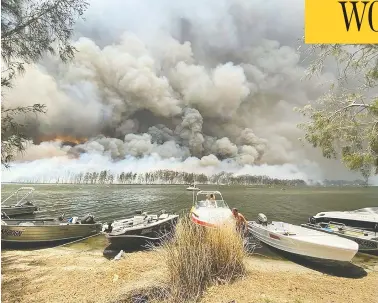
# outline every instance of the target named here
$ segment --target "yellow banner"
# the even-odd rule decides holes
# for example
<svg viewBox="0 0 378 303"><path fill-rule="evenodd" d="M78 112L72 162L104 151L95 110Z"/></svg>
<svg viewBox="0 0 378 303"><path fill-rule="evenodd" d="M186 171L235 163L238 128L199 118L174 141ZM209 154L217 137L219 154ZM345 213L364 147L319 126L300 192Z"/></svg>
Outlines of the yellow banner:
<svg viewBox="0 0 378 303"><path fill-rule="evenodd" d="M305 43L336 44L374 44L378 43L378 0L372 1L349 1L327 0L305 0Z"/></svg>

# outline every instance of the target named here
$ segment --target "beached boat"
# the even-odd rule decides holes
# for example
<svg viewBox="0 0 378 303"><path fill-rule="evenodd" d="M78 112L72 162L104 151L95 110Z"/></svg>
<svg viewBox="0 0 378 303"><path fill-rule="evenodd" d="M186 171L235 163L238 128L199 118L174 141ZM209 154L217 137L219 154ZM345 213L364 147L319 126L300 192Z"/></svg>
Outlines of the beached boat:
<svg viewBox="0 0 378 303"><path fill-rule="evenodd" d="M81 220L77 217L69 218L65 223L62 215L59 219L48 218L50 219L2 219L1 224L1 240L2 246L19 246L32 246L53 245L73 241L100 233L102 225L101 223L96 223L93 216L87 215Z"/></svg>
<svg viewBox="0 0 378 303"><path fill-rule="evenodd" d="M154 214L140 213L130 218L116 220L113 222L104 224L102 229L111 245L118 248L131 248L146 245L150 243L156 244L164 240L170 235L178 221L179 215L175 214L169 214L162 210L159 215Z"/></svg>
<svg viewBox="0 0 378 303"><path fill-rule="evenodd" d="M341 211L321 212L309 218L309 223L314 224L322 222L328 223L332 221L333 222L342 223L346 225L351 227L369 230L373 230L373 231L378 229L378 207L369 207L365 208L359 209L352 211Z"/></svg>
<svg viewBox="0 0 378 303"><path fill-rule="evenodd" d="M283 222L268 222L266 216L263 214L258 214L258 222L252 221L248 222L248 229L256 238L262 242L279 250L304 257L308 257L321 260L341 262L350 262L358 250L358 244L351 240L328 234L322 232Z"/></svg>
<svg viewBox="0 0 378 303"><path fill-rule="evenodd" d="M222 194L218 191L199 191L193 199L193 207L191 208L190 215L191 221L199 225L210 227L214 227L227 221L231 222L232 218L232 211L224 200ZM210 195L214 195L214 200L210 200Z"/></svg>
<svg viewBox="0 0 378 303"><path fill-rule="evenodd" d="M322 222L324 223L313 224L309 223L300 225L304 227L335 235L355 241L359 246L359 251L362 252L377 254L378 252L378 236L377 232L365 230L358 229L346 226L341 223L332 222L328 223Z"/></svg>
<svg viewBox="0 0 378 303"><path fill-rule="evenodd" d="M187 186L186 190L191 191L200 191L200 187L199 189L196 185L196 183L191 184L188 188Z"/></svg>
<svg viewBox="0 0 378 303"><path fill-rule="evenodd" d="M32 214L39 209L33 202L33 193L35 189L32 187L21 187L4 200L2 201L1 205L1 209L2 217L11 217L15 216L22 215ZM2 205L6 202L9 201L12 197L16 197L17 202L13 205L8 206Z"/></svg>

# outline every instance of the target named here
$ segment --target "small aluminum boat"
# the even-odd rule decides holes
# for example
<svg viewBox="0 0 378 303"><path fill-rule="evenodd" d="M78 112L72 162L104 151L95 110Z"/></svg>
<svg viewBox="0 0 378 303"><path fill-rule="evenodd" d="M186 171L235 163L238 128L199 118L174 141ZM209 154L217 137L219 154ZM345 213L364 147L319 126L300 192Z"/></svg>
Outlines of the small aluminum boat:
<svg viewBox="0 0 378 303"><path fill-rule="evenodd" d="M93 216L89 215L80 220L78 217L69 218L66 222L63 222L63 215L58 219L49 218L47 219L2 219L1 224L1 242L2 246L7 247L15 246L19 247L24 246L37 246L50 245L74 241L79 239L88 237L100 233L102 225L101 223L96 223Z"/></svg>
<svg viewBox="0 0 378 303"><path fill-rule="evenodd" d="M268 222L266 216L263 214L258 214L258 222L252 221L248 222L248 229L256 238L262 242L279 250L304 257L308 257L321 260L341 262L350 262L357 252L358 250L358 244L351 240L328 234L322 232L283 222Z"/></svg>
<svg viewBox="0 0 378 303"><path fill-rule="evenodd" d="M349 227L341 223L331 222L327 223L323 222L324 223L313 224L309 223L305 224L301 224L303 227L316 230L330 234L336 235L345 238L355 241L359 246L359 251L362 252L377 254L378 252L378 236L377 232L376 232Z"/></svg>
<svg viewBox="0 0 378 303"><path fill-rule="evenodd" d="M39 209L33 202L33 193L35 189L32 187L21 187L4 200L2 201L1 205L1 209L2 217L10 217L22 215L32 214ZM9 200L16 195L16 201L15 205L7 206L2 205Z"/></svg>
<svg viewBox="0 0 378 303"><path fill-rule="evenodd" d="M191 208L190 215L191 221L201 226L214 227L218 225L222 224L226 222L232 222L232 211L224 200L222 194L218 191L199 191L196 195L195 200L193 194L193 207ZM214 194L214 201L207 198Z"/></svg>
<svg viewBox="0 0 378 303"><path fill-rule="evenodd" d="M112 247L117 248L123 248L128 249L143 246L151 243L158 244L170 235L178 221L179 215L166 213L163 209L158 215L154 214L148 214L145 212L138 212L138 215L128 218L117 220L111 223L104 223L102 230Z"/></svg>

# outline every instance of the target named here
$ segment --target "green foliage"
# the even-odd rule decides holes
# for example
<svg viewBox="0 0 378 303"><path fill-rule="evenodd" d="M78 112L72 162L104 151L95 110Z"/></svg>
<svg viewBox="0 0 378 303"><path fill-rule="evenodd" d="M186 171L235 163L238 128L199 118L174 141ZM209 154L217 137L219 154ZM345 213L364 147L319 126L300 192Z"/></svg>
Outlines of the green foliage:
<svg viewBox="0 0 378 303"><path fill-rule="evenodd" d="M23 152L28 139L25 133L27 126L21 123L17 122L16 117L20 116L21 114L26 115L32 113L45 113L45 105L35 104L33 106L21 107L6 109L2 106L1 125L1 162L5 167L9 168L9 163L13 160L14 156L17 152Z"/></svg>
<svg viewBox="0 0 378 303"><path fill-rule="evenodd" d="M1 37L2 57L8 68L6 72L2 71L2 86L9 86L13 77L19 72L24 71L24 64L36 62L47 52L54 54L58 53L61 59L65 61L73 57L75 49L71 44L69 40L72 34L76 17L82 15L88 4L85 0L46 0L42 1L24 0L2 0L1 5L1 29L2 33Z"/></svg>
<svg viewBox="0 0 378 303"><path fill-rule="evenodd" d="M335 60L339 67L340 73L336 83L331 83L329 91L318 99L313 106L308 105L298 111L308 118L308 122L299 125L305 132L305 140L321 150L325 158L341 158L346 167L354 171L359 171L367 181L373 170L378 174L378 99L376 93L378 81L378 45L369 45L313 45L308 51L311 58L315 58L307 71L309 77L322 71L327 60L331 58Z"/></svg>
<svg viewBox="0 0 378 303"><path fill-rule="evenodd" d="M25 65L38 61L47 52L54 54L58 53L62 61L66 61L72 58L75 50L69 40L73 32L73 26L77 17L82 15L89 4L84 0L1 0L1 44L2 68L1 81L3 102L6 97L4 88L11 88L13 79L25 70ZM31 106L6 109L2 104L2 144L2 164L9 168L9 163L17 153L23 152L29 139L25 134L24 130L26 126L18 123L20 114L38 114L46 112L45 106L39 104L35 104Z"/></svg>

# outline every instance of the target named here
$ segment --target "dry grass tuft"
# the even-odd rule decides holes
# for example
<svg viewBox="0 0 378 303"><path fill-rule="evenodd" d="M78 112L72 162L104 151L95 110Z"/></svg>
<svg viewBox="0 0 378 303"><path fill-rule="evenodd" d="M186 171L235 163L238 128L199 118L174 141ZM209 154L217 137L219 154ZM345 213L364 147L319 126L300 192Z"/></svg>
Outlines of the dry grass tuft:
<svg viewBox="0 0 378 303"><path fill-rule="evenodd" d="M218 228L208 228L199 226L192 223L189 219L184 217L179 221L174 238L170 241L164 244L162 248L164 259L168 269L170 293L170 299L174 302L195 301L199 299L203 293L205 289L211 285L222 283L227 283L245 274L245 267L243 262L245 255L242 238L235 230L234 225L225 225Z"/></svg>

